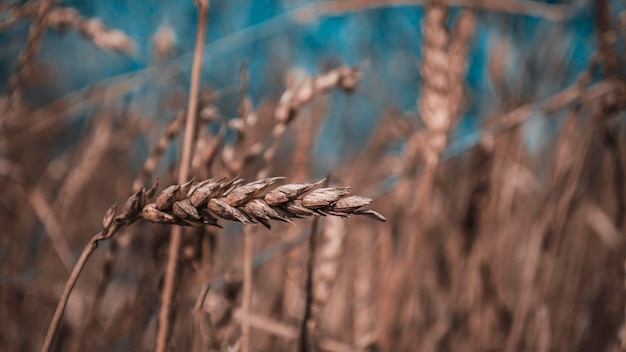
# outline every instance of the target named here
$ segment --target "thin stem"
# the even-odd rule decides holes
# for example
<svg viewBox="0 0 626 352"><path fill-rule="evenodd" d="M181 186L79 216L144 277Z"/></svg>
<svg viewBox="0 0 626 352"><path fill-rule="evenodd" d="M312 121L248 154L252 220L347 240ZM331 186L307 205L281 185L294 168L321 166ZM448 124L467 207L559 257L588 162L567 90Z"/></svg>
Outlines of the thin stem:
<svg viewBox="0 0 626 352"><path fill-rule="evenodd" d="M28 195L28 199L31 206L36 215L44 227L46 235L48 235L53 248L55 252L66 269L68 273L71 272L75 258L73 254L66 238L63 234L62 228L54 214L53 208L50 205L46 200L40 188L36 186L29 190L25 185L18 182L17 184L21 186L24 192Z"/></svg>
<svg viewBox="0 0 626 352"><path fill-rule="evenodd" d="M194 323L194 328L192 332L193 344L193 351L202 351L206 350L205 346L210 337L209 331L207 331L207 325L211 328L211 322L205 320L204 305L206 298L211 287L211 283L210 281L203 285L194 305L193 311ZM209 232L209 241L210 249L206 252L207 258L206 263L203 260L201 272L206 272L211 277L213 263L212 263L214 247L213 234Z"/></svg>
<svg viewBox="0 0 626 352"><path fill-rule="evenodd" d="M611 21L611 11L609 3L607 0L597 0L593 2L593 7L595 14L596 33L598 44L598 49L602 58L604 66L604 74L609 77L615 75L618 70L618 60L614 45L614 39L615 33Z"/></svg>
<svg viewBox="0 0 626 352"><path fill-rule="evenodd" d="M193 311L194 322L193 339L193 351L204 351L204 342L206 341L208 334L204 329L205 326L203 316L203 306L211 286L210 282L202 286L201 291L196 300Z"/></svg>
<svg viewBox="0 0 626 352"><path fill-rule="evenodd" d="M42 39L47 27L46 22L48 15L54 6L56 0L42 0L39 5L36 21L33 21L30 25L26 43L19 55L15 71L9 80L9 99L5 106L3 115L0 118L0 127L7 120L8 116L18 104L21 98L22 90L22 86L32 73L32 63L41 46Z"/></svg>
<svg viewBox="0 0 626 352"><path fill-rule="evenodd" d="M208 0L197 0L196 4L198 8L198 21L196 42L192 66L189 98L185 126L185 131L181 161L178 178L180 183L185 182L188 178L191 161L191 155L196 125L198 97L200 78L202 63L202 54L204 50L204 46L209 2ZM182 239L182 228L177 226L172 229L166 272L159 316L159 322L156 345L156 352L165 352L170 329L170 314L172 305L172 301L174 294L178 260Z"/></svg>
<svg viewBox="0 0 626 352"><path fill-rule="evenodd" d="M319 218L314 218L311 228L311 234L309 238L309 252L306 269L305 298L305 309L301 327L300 328L299 351L302 352L313 351L313 338L315 319L312 309L313 301L313 281L314 259L317 245L316 236L319 220Z"/></svg>
<svg viewBox="0 0 626 352"><path fill-rule="evenodd" d="M201 289L201 291L196 300L194 307L194 311L197 311L202 310L207 296L211 286L210 280L209 282L203 285Z"/></svg>
<svg viewBox="0 0 626 352"><path fill-rule="evenodd" d="M83 351L90 330L95 320L95 314L102 301L108 285L112 278L113 268L118 251L118 244L119 238L113 238L110 242L105 257L104 262L101 267L99 275L96 284L95 292L93 300L86 313L85 318L79 331L77 337L77 343L74 348L73 352Z"/></svg>
<svg viewBox="0 0 626 352"><path fill-rule="evenodd" d="M115 222L106 233L101 232L92 237L92 238L83 250L79 259L75 265L67 282L63 293L58 304L52 320L49 326L41 351L46 352L50 351L53 341L55 335L62 317L70 295L83 269L92 253L96 250L99 241L111 238L120 228L122 224Z"/></svg>
<svg viewBox="0 0 626 352"><path fill-rule="evenodd" d="M313 312L313 290L314 282L313 277L315 254L317 250L317 242L316 235L319 224L319 218L315 218L312 223L311 228L311 233L309 239L309 252L306 265L305 299L305 308L301 327L300 327L299 350L301 352L305 352L313 350L313 336L315 325L315 321L317 312ZM330 182L330 174L328 174L325 181L324 186L327 187Z"/></svg>
<svg viewBox="0 0 626 352"><path fill-rule="evenodd" d="M243 294L242 301L241 324L241 352L248 352L249 350L250 322L249 317L251 313L250 309L252 294L252 269L253 271L252 249L253 245L252 240L251 226L246 226L244 229L244 251L243 255L244 259L243 268Z"/></svg>

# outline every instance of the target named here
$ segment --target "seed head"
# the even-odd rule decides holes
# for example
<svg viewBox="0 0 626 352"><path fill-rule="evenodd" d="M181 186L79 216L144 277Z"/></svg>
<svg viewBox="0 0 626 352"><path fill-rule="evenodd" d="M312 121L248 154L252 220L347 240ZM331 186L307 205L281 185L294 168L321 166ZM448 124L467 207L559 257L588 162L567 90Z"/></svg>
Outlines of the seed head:
<svg viewBox="0 0 626 352"><path fill-rule="evenodd" d="M361 208L371 203L372 199L360 196L349 196L349 187L327 188L314 189L326 180L313 183L287 184L265 193L267 188L284 177L271 177L243 184L242 178L234 178L227 181L223 179L211 179L194 183L193 179L183 184L169 186L157 195L155 202L145 205L155 194L157 187L156 182L149 190L142 189L134 194L127 200L124 213L114 218L114 209L103 218L103 227L109 226L116 221L122 224L127 224L135 220L140 215L149 221L166 224L189 225L193 223L202 223L219 227L216 217L248 224L260 223L267 228L271 228L271 219L291 223L291 219L313 216L327 215L347 217L353 214L367 216L379 221L387 221L382 215L374 211Z"/></svg>

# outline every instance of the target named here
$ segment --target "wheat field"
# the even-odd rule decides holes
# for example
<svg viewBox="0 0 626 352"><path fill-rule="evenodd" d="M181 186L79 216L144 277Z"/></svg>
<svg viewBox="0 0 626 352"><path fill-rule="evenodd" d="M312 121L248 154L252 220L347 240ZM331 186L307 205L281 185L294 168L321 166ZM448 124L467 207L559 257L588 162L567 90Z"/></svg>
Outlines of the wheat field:
<svg viewBox="0 0 626 352"><path fill-rule="evenodd" d="M595 351L626 351L626 128L626 5L620 1L442 0L407 1L357 0L248 2L195 0L174 5L33 0L0 2L0 182L0 351ZM168 21L156 22L155 14L167 14ZM126 26L151 22L151 29Z"/></svg>

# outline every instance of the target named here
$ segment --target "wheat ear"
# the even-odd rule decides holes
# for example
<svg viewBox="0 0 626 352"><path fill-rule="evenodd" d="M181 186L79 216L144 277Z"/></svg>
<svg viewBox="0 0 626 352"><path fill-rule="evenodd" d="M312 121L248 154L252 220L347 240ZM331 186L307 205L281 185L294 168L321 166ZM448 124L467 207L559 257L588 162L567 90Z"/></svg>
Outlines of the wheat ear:
<svg viewBox="0 0 626 352"><path fill-rule="evenodd" d="M361 208L371 203L371 199L361 196L349 195L349 187L325 188L315 188L324 180L314 183L286 184L265 193L263 192L270 186L283 177L270 177L244 184L242 179L238 178L229 180L219 179L210 179L199 182L190 181L185 183L169 186L157 195L154 201L150 202L150 195L156 184L148 191L142 188L128 199L125 208L125 215L129 218L139 217L154 223L188 226L194 223L211 225L220 227L217 218L249 224L260 224L270 229L272 220L288 222L295 218L330 215L344 217L352 215L364 215L379 221L386 221L385 217L375 211Z"/></svg>
<svg viewBox="0 0 626 352"><path fill-rule="evenodd" d="M345 66L345 65L314 77L306 77L303 81L288 88L282 95L275 111L276 124L272 132L272 137L273 141L270 147L264 152L263 157L265 164L265 168L258 173L258 177L265 177L267 173L269 163L274 157L280 145L281 140L288 126L302 109L307 104L312 101L315 97L329 91L335 87L345 92L350 93L355 91L362 76L358 66Z"/></svg>
<svg viewBox="0 0 626 352"><path fill-rule="evenodd" d="M129 225L140 219L155 223L188 226L194 223L218 226L217 218L251 224L261 224L270 229L270 220L289 222L295 218L323 216L327 215L345 217L352 215L363 215L379 221L386 221L385 217L374 210L362 209L373 201L368 198L349 194L349 187L325 188L317 188L324 180L315 183L285 184L265 193L267 188L283 177L271 177L243 184L243 179L219 180L211 179L198 182L189 181L183 184L172 185L157 194L158 182L148 189L142 188L127 199L121 213L116 216L116 207L112 206L103 217L103 230L92 238L84 249L67 282L64 291L58 304L43 345L42 352L50 351L52 342L72 290L87 261L100 241L112 238L119 229Z"/></svg>

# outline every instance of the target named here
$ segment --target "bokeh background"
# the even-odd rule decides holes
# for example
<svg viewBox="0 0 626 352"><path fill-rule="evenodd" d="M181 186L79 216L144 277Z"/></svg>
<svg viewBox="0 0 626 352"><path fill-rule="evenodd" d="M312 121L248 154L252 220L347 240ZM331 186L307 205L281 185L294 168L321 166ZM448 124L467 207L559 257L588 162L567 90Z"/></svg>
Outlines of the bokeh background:
<svg viewBox="0 0 626 352"><path fill-rule="evenodd" d="M201 70L201 123L194 175L199 178L243 176L250 181L263 171L300 183L328 177L332 186L351 185L353 192L375 199L370 206L387 217L386 224L359 218L297 221L297 226L276 225L271 231L255 228L251 351L302 349L300 330L308 304L315 307L312 350L453 351L616 351L624 347L624 215L624 111L626 104L626 4L622 1L451 1L446 16L433 26L447 33L445 48L459 41L461 62L449 57L431 67L444 72L460 70L460 79L438 86L428 75L427 52L439 33L427 34L429 6L423 1L235 1L211 1ZM55 26L52 18L16 95L10 78L22 69L17 58L28 49L28 29L36 20L40 2L4 1L0 3L0 107L4 113L0 149L0 350L38 350L70 269L111 204L122 205L169 121L186 108L198 19L194 1L57 1L53 8L71 24ZM83 273L68 306L55 346L56 350L153 351L170 227L138 222L100 246ZM170 348L174 350L244 350L240 340L243 226L224 223L225 229L197 227L185 232ZM272 132L283 92L343 65L359 67L360 81L354 93L335 89L314 94L278 138ZM144 183L158 178L163 186L174 183L182 138L173 139ZM190 312L203 284L214 282L199 321ZM449 126L441 130L428 120L443 105L453 107ZM446 96L434 105L419 105L429 91ZM263 156L277 138L280 147L268 162ZM434 147L433 137L446 136L443 147ZM427 161L432 152L439 156L434 166ZM307 275L312 275L313 289L307 293ZM314 251L309 240L312 233L318 238Z"/></svg>
<svg viewBox="0 0 626 352"><path fill-rule="evenodd" d="M313 75L327 66L363 64L365 74L359 91L349 97L332 95L331 116L323 130L317 155L340 159L361 148L386 107L391 106L402 111L415 111L420 89L419 63L422 57L423 32L420 27L425 12L421 4L375 4L341 7L305 1L261 1L249 2L212 2L202 74L203 82L217 89L237 86L241 63L247 63L250 79L248 90L254 102L270 98L277 99L285 88L285 72L292 67ZM99 82L104 83L134 78L135 82L123 91L118 99L164 123L172 112L158 106L159 99L173 91L184 91L188 86L197 20L193 2L178 2L166 5L153 2L64 2L60 5L74 8L87 18L100 18L104 24L123 31L134 44L131 54L104 51L72 29L46 32L37 64L38 81L28 86L25 97L34 108L45 106L72 93L83 92ZM505 99L510 106L536 101L537 96L547 96L567 88L587 66L596 45L594 14L586 1L566 2L564 20L552 21L539 14L522 14L479 10L480 17L467 52L468 68L465 81L473 99L466 103L455 137L460 138L479 128L481 117L492 115L503 109L500 102ZM8 82L27 34L28 21L19 21L2 32L1 90L7 92ZM154 71L159 61L155 56L155 34L167 30L171 36L171 55L158 67L174 71L174 81L158 81ZM529 145L540 147L540 141L549 137L553 129L535 120L527 137ZM236 88L219 101L220 110L227 116L235 116L237 107ZM67 107L76 124L83 123L89 111L94 108L92 104ZM503 88L490 79L489 65L492 60L502 60ZM452 7L448 22L453 23L461 8ZM619 13L623 6L619 1L613 1L614 14ZM322 175L333 166L326 163Z"/></svg>

